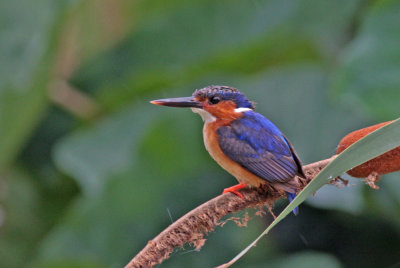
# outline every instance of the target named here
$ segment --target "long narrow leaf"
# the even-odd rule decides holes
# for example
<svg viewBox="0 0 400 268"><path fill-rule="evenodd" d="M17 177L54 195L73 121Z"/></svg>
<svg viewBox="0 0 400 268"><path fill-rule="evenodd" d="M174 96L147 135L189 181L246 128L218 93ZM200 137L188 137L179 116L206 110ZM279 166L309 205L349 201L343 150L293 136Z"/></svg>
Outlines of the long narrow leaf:
<svg viewBox="0 0 400 268"><path fill-rule="evenodd" d="M217 267L222 268L228 267L233 264L243 256L265 235L277 224L287 216L296 207L306 200L311 195L331 180L336 177L351 169L390 150L396 147L400 146L400 118L393 122L371 133L358 141L349 147L339 155L308 184L298 195L278 216L268 227L265 231L258 236L256 240L255 240L234 258L229 262Z"/></svg>

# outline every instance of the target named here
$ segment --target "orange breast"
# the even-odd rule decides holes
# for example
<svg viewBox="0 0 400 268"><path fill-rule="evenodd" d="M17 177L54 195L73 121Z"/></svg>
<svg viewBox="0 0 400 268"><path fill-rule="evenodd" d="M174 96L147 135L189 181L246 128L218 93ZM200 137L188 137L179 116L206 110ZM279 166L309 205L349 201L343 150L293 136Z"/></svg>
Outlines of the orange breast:
<svg viewBox="0 0 400 268"><path fill-rule="evenodd" d="M247 170L226 156L222 151L219 145L216 131L220 126L227 125L230 121L222 120L218 120L211 123L205 123L203 130L203 134L205 146L207 150L214 160L223 168L237 179L241 183L246 183L247 185L257 187L267 182Z"/></svg>

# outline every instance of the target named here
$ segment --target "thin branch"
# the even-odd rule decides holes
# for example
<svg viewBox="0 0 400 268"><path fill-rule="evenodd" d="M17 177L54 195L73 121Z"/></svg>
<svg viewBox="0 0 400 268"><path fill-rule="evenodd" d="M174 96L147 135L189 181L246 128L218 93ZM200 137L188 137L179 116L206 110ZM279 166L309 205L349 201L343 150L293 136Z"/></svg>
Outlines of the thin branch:
<svg viewBox="0 0 400 268"><path fill-rule="evenodd" d="M156 237L148 242L146 246L124 267L127 268L137 268L152 267L157 264L168 258L172 251L177 247L183 247L187 242L193 245L199 250L205 243L206 239L204 237L217 226L221 225L220 219L228 214L234 213L245 209L272 205L273 202L284 196L282 192L275 191L261 192L257 189L243 189L244 200L232 194L221 195L214 198L194 209L173 223ZM332 156L331 158L310 164L303 167L307 179L298 178L302 183L302 189L326 166L337 156Z"/></svg>

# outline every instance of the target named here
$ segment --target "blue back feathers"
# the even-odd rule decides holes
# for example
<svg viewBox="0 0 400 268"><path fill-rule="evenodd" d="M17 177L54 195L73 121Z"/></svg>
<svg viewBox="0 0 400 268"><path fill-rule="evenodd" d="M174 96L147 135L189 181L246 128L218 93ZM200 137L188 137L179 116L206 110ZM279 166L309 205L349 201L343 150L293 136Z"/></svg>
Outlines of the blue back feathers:
<svg viewBox="0 0 400 268"><path fill-rule="evenodd" d="M225 86L210 86L197 90L193 93L193 97L196 97L202 99L207 99L214 96L218 96L219 97L223 100L229 101L229 100L234 102L235 103L237 108L248 108L253 109L255 108L254 103L253 103L247 99L245 95L238 90L234 88Z"/></svg>
<svg viewBox="0 0 400 268"><path fill-rule="evenodd" d="M233 126L238 134L239 139L245 141L251 145L257 152L261 152L264 149L268 149L269 151L279 153L279 154L290 155L290 151L289 146L282 134L280 130L269 120L260 114L253 112L246 112L243 117L233 122Z"/></svg>
<svg viewBox="0 0 400 268"><path fill-rule="evenodd" d="M271 183L288 183L296 174L303 175L301 164L292 146L277 127L270 121L260 114L252 111L248 111L240 118L231 122L229 126L222 126L217 130L220 148L228 157L259 177Z"/></svg>

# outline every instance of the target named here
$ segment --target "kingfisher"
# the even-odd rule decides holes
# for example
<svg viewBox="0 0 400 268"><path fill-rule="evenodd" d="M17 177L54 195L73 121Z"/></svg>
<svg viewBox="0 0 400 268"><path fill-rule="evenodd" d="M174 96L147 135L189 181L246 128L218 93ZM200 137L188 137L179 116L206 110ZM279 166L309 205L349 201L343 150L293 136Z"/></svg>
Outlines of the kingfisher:
<svg viewBox="0 0 400 268"><path fill-rule="evenodd" d="M191 108L194 113L198 113L204 121L203 136L205 147L213 159L224 169L236 178L240 184L224 189L223 194L232 193L244 199L239 190L248 187L269 187L279 191L285 191L290 203L296 196L296 190L299 186L299 182L296 176L305 178L301 162L293 146L281 131L268 119L255 111L255 104L247 99L245 95L235 88L227 86L216 86L212 85L195 91L190 97L173 98L153 100L151 104L173 107L182 107ZM294 214L298 215L298 208L293 210Z"/></svg>

